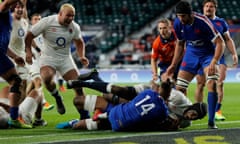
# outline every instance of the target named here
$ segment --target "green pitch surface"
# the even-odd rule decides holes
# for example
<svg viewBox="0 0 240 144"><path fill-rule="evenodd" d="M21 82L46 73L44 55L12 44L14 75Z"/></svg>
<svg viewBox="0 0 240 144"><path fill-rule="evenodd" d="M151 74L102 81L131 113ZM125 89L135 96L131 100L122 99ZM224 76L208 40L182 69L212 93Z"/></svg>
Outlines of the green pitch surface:
<svg viewBox="0 0 240 144"><path fill-rule="evenodd" d="M63 95L66 108L66 114L62 115L58 114L55 107L52 111L43 111L43 117L49 124L45 127L38 127L31 129L0 129L0 143L5 144L15 144L38 143L88 143L88 144L92 143L96 144L97 143L125 144L165 143L188 144L199 143L203 144L209 143L213 144L213 143L217 144L240 143L240 137L238 136L240 131L240 109L239 105L240 101L240 83L226 83L225 86L225 94L222 108L224 116L226 117L226 121L218 121L217 124L219 128L218 130L207 130L207 117L201 120L194 121L191 127L175 132L143 132L139 133L125 132L99 131L78 131L69 129L67 130L56 129L55 127L57 123L73 119L80 118L75 108L72 103L74 95L72 90L68 90L67 92L61 93ZM195 90L196 84L191 84L188 92L189 97L193 100L193 95ZM55 104L54 98L50 96L48 92L45 91L46 98L50 103ZM84 89L85 93L90 94L99 94L98 92L88 89ZM0 83L0 89L7 84L4 83ZM205 97L205 103L206 101L206 95Z"/></svg>

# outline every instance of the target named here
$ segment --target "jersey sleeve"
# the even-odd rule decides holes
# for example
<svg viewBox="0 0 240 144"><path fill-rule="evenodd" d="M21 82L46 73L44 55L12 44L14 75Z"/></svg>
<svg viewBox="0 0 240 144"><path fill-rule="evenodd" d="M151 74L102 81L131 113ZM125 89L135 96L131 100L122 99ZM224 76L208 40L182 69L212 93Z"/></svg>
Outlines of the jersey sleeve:
<svg viewBox="0 0 240 144"><path fill-rule="evenodd" d="M151 57L154 59L158 59L159 53L158 48L160 44L160 40L159 35L154 41L152 45L152 50Z"/></svg>
<svg viewBox="0 0 240 144"><path fill-rule="evenodd" d="M80 27L77 23L74 22L73 25L74 25L75 33L73 39L82 39L82 35Z"/></svg>
<svg viewBox="0 0 240 144"><path fill-rule="evenodd" d="M224 34L228 32L229 31L229 27L225 20L222 19L223 33Z"/></svg>
<svg viewBox="0 0 240 144"><path fill-rule="evenodd" d="M41 19L39 22L32 26L30 30L34 36L38 36L39 34L43 32L43 30L47 27L48 21L48 17L44 17L46 18Z"/></svg>

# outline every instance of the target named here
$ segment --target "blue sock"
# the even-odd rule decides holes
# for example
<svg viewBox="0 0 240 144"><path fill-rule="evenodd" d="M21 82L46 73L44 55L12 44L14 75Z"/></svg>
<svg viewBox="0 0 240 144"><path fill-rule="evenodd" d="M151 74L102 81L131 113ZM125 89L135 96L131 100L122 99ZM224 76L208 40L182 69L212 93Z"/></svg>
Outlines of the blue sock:
<svg viewBox="0 0 240 144"><path fill-rule="evenodd" d="M214 123L215 116L215 112L218 96L217 98L217 93L215 92L208 92L208 122L212 124Z"/></svg>
<svg viewBox="0 0 240 144"><path fill-rule="evenodd" d="M81 120L84 119L90 118L89 112L86 110L79 110L80 115L81 117L80 118Z"/></svg>
<svg viewBox="0 0 240 144"><path fill-rule="evenodd" d="M12 120L16 120L18 117L18 107L11 107L10 110L10 116Z"/></svg>
<svg viewBox="0 0 240 144"><path fill-rule="evenodd" d="M216 112L220 110L222 105L221 103L217 103L215 111L216 111Z"/></svg>

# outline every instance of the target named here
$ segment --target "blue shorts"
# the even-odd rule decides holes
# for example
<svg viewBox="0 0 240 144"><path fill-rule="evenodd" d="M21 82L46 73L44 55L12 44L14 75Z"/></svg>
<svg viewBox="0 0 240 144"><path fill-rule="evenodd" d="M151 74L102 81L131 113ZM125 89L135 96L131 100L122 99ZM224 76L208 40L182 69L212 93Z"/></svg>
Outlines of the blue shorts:
<svg viewBox="0 0 240 144"><path fill-rule="evenodd" d="M207 54L203 55L198 55L190 51L191 52L186 52L183 58L180 68L180 70L183 70L191 73L197 75L195 74L199 74L199 70L201 70L201 68L203 73L203 69L209 65L210 64L213 57L213 55L205 55Z"/></svg>
<svg viewBox="0 0 240 144"><path fill-rule="evenodd" d="M10 34L11 33L5 32L0 32L0 75L1 75L5 73L9 70L13 68L14 66L13 62L12 62L6 54L7 52L9 42Z"/></svg>
<svg viewBox="0 0 240 144"><path fill-rule="evenodd" d="M0 75L4 74L5 73L9 70L13 68L14 68L14 64L13 63L5 53L0 52Z"/></svg>

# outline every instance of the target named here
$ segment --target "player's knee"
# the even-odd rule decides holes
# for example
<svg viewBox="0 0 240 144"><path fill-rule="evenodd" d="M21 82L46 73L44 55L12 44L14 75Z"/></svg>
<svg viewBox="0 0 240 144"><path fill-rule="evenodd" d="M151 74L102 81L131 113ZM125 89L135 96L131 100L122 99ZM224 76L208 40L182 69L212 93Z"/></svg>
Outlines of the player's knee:
<svg viewBox="0 0 240 144"><path fill-rule="evenodd" d="M217 84L218 87L223 87L224 84L223 81L218 81Z"/></svg>
<svg viewBox="0 0 240 144"><path fill-rule="evenodd" d="M212 76L208 76L207 79L208 90L211 91L216 91L217 87L217 81L219 77L218 75L210 75Z"/></svg>
<svg viewBox="0 0 240 144"><path fill-rule="evenodd" d="M179 90L183 92L184 93L186 93L186 89L187 89L190 82L186 80L181 78L177 78L177 81L176 85L178 89Z"/></svg>
<svg viewBox="0 0 240 144"><path fill-rule="evenodd" d="M74 103L75 107L79 107L83 109L83 107L85 99L84 97L80 97L76 96L73 100L73 105Z"/></svg>
<svg viewBox="0 0 240 144"><path fill-rule="evenodd" d="M12 86L10 88L10 92L21 94L20 89L21 84L22 80L18 75L12 75L9 79L9 80L12 84Z"/></svg>

